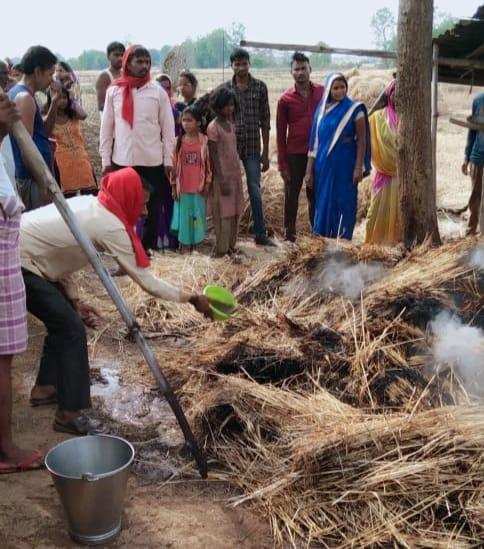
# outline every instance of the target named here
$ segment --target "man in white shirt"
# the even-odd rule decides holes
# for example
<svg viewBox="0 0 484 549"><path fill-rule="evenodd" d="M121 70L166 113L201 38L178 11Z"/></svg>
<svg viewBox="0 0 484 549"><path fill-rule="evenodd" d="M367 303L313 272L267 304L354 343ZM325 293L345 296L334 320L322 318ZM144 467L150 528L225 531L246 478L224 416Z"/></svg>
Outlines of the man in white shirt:
<svg viewBox="0 0 484 549"><path fill-rule="evenodd" d="M173 111L168 95L150 76L151 60L149 52L143 46L135 45L129 47L124 54L122 77L116 80L107 90L100 131L100 153L102 161L103 174L124 167L133 167L151 186L148 214L142 240L146 250L157 248L159 218L162 202L172 200L169 180L172 166L172 157L175 145L175 132Z"/></svg>

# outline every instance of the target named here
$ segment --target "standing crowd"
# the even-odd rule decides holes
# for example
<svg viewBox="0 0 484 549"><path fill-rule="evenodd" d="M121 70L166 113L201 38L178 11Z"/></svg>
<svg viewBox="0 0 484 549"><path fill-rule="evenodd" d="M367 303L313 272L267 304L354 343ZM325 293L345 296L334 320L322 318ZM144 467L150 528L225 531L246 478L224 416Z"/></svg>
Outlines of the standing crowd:
<svg viewBox="0 0 484 549"><path fill-rule="evenodd" d="M89 364L85 326L96 326L100 317L95 309L80 299L73 275L87 265L87 258L41 185L31 176L21 148L11 134L12 125L20 119L64 193L80 225L98 248L108 253L118 263L118 274L127 274L149 294L162 299L191 304L200 313L210 317L209 300L169 284L153 275L149 268L152 251L168 248L192 251L206 238L208 216L213 220L216 256L237 254L238 223L243 210L243 172L250 202L255 246L276 246L268 235L261 192L261 174L269 169L270 110L267 86L251 74L249 52L237 48L230 57L234 77L203 97L197 97L198 80L192 72L183 70L176 85L182 99L177 100L170 76L163 74L152 80L150 53L145 47L114 42L107 47L108 68L96 80L97 103L101 119L99 151L102 163L102 178L98 187L80 126L87 115L82 106L79 83L73 70L43 46L31 47L15 67L0 61L0 100L0 473L37 468L43 458L38 452L21 449L13 443L11 420L12 400L11 367L14 356L25 351L27 344L27 310L40 320L47 331L30 400L32 406L56 404L53 429L80 436L100 428L83 411L90 406ZM395 80L386 89L386 106L369 117L365 105L349 98L346 78L340 73L330 75L323 86L312 81L309 59L296 51L290 64L294 83L278 100L276 121L278 164L284 187L284 228L287 241L295 242L299 195L304 184L307 197L309 222L315 234L333 238L352 239L356 218L358 185L373 167L372 198L366 229L366 243L393 245L402 240L396 168L398 117L395 101ZM484 157L484 132L470 131L462 170L472 176L469 233L476 233L481 200ZM483 122L484 97L481 93L473 103L473 120ZM48 99L41 108L35 96L45 90Z"/></svg>

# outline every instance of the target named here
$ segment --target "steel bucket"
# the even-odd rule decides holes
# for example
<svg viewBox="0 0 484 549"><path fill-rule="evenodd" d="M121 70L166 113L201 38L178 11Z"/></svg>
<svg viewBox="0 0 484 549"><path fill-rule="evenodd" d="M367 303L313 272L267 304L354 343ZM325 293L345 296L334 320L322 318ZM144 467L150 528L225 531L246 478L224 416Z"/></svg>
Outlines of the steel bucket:
<svg viewBox="0 0 484 549"><path fill-rule="evenodd" d="M94 545L104 543L116 536L120 531L123 508L129 469L135 454L133 446L122 438L106 435L92 435L67 440L52 448L45 457L45 465L51 474L66 514L71 537L79 543Z"/></svg>

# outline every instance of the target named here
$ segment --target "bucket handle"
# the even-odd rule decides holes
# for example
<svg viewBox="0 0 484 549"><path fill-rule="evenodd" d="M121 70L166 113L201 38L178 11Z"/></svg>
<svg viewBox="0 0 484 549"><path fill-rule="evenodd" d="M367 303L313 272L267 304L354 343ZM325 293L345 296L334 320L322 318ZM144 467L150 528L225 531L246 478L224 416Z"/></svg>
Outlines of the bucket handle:
<svg viewBox="0 0 484 549"><path fill-rule="evenodd" d="M99 476L89 472L86 472L81 475L82 480L88 481L89 482L93 482L99 480L100 477Z"/></svg>

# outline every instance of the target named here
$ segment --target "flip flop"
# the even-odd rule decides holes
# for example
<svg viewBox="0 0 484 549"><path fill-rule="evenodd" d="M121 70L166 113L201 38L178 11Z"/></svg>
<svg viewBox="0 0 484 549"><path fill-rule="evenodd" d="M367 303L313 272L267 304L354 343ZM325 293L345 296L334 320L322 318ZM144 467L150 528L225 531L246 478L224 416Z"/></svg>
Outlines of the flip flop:
<svg viewBox="0 0 484 549"><path fill-rule="evenodd" d="M86 416L80 416L66 423L60 422L56 419L53 424L53 429L58 432L61 432L81 436L92 434L100 434L102 431L96 424Z"/></svg>
<svg viewBox="0 0 484 549"><path fill-rule="evenodd" d="M57 395L55 394L48 397L38 398L30 398L30 404L33 408L34 407L49 405L56 404L57 402Z"/></svg>
<svg viewBox="0 0 484 549"><path fill-rule="evenodd" d="M14 464L9 464L4 462L0 462L0 474L9 474L19 472L23 472L40 469L44 467L43 458L43 454L38 450L34 452L33 451L32 455L16 465Z"/></svg>

